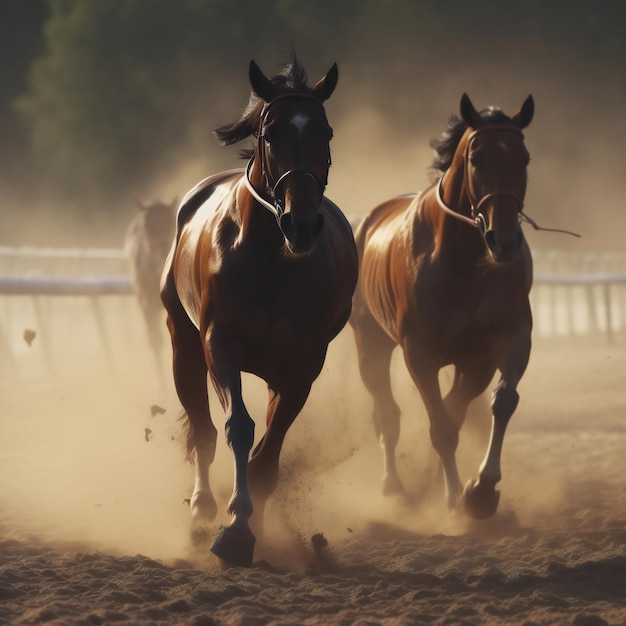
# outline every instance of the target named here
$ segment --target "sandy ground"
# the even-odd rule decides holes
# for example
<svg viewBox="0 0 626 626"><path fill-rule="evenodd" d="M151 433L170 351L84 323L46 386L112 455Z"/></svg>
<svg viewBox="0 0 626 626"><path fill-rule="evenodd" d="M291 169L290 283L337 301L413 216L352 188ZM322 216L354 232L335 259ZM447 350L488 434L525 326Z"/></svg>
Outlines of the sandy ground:
<svg viewBox="0 0 626 626"><path fill-rule="evenodd" d="M494 519L478 524L445 512L421 403L397 360L394 383L404 411L399 461L402 476L413 498L410 505L380 496L382 460L371 429L368 399L355 373L350 333L339 336L309 402L289 433L283 454L280 485L267 511L265 540L259 542L252 569L225 569L209 554L192 549L188 540L188 499L193 470L183 459L178 404L169 382L160 382L142 344L130 330L129 351L113 350L114 372L102 356L92 357L76 332L66 334L67 351L54 347L54 374L44 365L41 336L14 355L14 364L5 361L0 389L0 622L14 624L302 624L398 625L403 624L575 624L579 626L626 625L626 349L623 336L611 345L604 338L542 339L535 343L531 364L520 387L521 401L506 438L500 511ZM458 456L462 478L474 477L485 447L485 421L479 401L463 434ZM213 475L221 509L217 524L227 521L224 511L232 481L231 458L221 439ZM264 415L265 392L259 381L247 380L245 388L252 415ZM322 533L329 545L314 550L311 538ZM166 410L151 417L152 404ZM222 428L223 416L216 409L215 422Z"/></svg>

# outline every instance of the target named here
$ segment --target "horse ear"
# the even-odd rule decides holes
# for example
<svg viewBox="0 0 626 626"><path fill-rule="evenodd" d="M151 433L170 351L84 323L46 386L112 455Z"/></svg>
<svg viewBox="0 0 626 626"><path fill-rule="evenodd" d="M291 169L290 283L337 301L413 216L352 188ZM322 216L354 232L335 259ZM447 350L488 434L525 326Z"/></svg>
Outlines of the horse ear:
<svg viewBox="0 0 626 626"><path fill-rule="evenodd" d="M529 95L522 105L520 109L514 114L512 118L512 122L519 126L521 130L522 129L528 126L533 118L534 112L534 100L532 96L533 95Z"/></svg>
<svg viewBox="0 0 626 626"><path fill-rule="evenodd" d="M335 62L333 65L322 79L314 86L315 96L323 102L331 96L337 84L338 78L338 67Z"/></svg>
<svg viewBox="0 0 626 626"><path fill-rule="evenodd" d="M462 119L464 120L469 127L475 130L479 128L483 125L483 120L466 93L463 93L460 103L460 111Z"/></svg>
<svg viewBox="0 0 626 626"><path fill-rule="evenodd" d="M254 60L251 60L249 67L249 79L253 90L256 94L258 96L266 102L269 102L275 98L278 93L276 88L264 74Z"/></svg>

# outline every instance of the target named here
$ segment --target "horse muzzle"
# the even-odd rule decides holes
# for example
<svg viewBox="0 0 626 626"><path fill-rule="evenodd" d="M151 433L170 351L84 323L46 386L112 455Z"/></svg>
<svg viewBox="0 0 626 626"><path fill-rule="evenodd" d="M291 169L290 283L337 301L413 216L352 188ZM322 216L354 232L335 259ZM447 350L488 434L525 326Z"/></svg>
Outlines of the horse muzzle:
<svg viewBox="0 0 626 626"><path fill-rule="evenodd" d="M310 216L296 216L295 213L290 212L282 215L279 222L280 228L285 238L289 250L295 255L299 256L311 253L315 247L317 239L324 227L324 219L322 215L317 212Z"/></svg>
<svg viewBox="0 0 626 626"><path fill-rule="evenodd" d="M484 195L480 201L473 205L472 214L477 216L477 224L492 258L497 263L507 263L512 261L521 247L523 240L523 236L520 224L520 216L523 206L523 201L516 193L504 191ZM497 199L506 201L496 208L493 201Z"/></svg>
<svg viewBox="0 0 626 626"><path fill-rule="evenodd" d="M323 229L324 219L318 208L312 209L312 194L317 197L316 190L319 194L319 201L321 201L325 188L325 184L317 174L305 169L292 169L281 176L274 187L273 194L280 208L279 226L285 238L289 250L295 255L307 255L314 249L316 241ZM310 181L309 185L302 188L302 182L294 187L288 188L286 183L297 176L302 181ZM312 191L310 183L314 183ZM300 186L299 193L295 190ZM302 196L298 200L298 195Z"/></svg>
<svg viewBox="0 0 626 626"><path fill-rule="evenodd" d="M521 228L517 227L507 231L492 229L486 230L483 237L491 256L496 263L507 263L512 261L521 247L523 239Z"/></svg>

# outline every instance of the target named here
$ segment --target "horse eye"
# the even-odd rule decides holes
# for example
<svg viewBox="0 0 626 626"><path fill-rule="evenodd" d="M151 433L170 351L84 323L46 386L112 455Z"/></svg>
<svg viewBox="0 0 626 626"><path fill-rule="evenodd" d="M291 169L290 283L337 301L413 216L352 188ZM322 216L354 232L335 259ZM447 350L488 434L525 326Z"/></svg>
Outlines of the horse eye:
<svg viewBox="0 0 626 626"><path fill-rule="evenodd" d="M268 128L266 129L265 129L262 136L265 141L270 144L276 139L276 133L271 131L273 130Z"/></svg>
<svg viewBox="0 0 626 626"><path fill-rule="evenodd" d="M476 168L480 168L481 160L478 155L473 154L469 156L469 160L472 166Z"/></svg>

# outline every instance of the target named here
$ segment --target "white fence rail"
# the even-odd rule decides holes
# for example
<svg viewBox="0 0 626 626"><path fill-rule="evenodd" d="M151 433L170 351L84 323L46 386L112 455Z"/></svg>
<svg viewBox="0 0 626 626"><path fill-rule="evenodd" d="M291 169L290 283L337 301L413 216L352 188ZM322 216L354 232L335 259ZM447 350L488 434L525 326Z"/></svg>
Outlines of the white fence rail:
<svg viewBox="0 0 626 626"><path fill-rule="evenodd" d="M5 246L0 246L0 257L6 258L14 260L21 259L90 259L102 260L105 259L124 260L125 256L123 250L115 248L57 248L45 247L41 248L26 246L17 247Z"/></svg>
<svg viewBox="0 0 626 626"><path fill-rule="evenodd" d="M48 248L0 246L0 370L7 369L19 375L19 364L30 373L31 368L55 371L61 359L60 355L72 352L84 358L106 359L112 369L121 354L120 345L132 345L140 350L145 344L145 332L135 299L126 297L133 294L126 257L122 249L84 248ZM32 346L25 342L24 335L34 330L36 337ZM40 355L33 366L33 353Z"/></svg>
<svg viewBox="0 0 626 626"><path fill-rule="evenodd" d="M89 327L89 335L98 337L99 349L112 363L115 359L111 345L111 337L136 340L145 335L136 301L125 296L134 294L123 250L115 249L65 249L0 246L0 362L13 362L16 345L23 349L21 334L28 323L38 328L49 368L53 367L54 338L60 325L67 324L66 334L81 348L81 340L75 337ZM531 296L535 320L535 335L546 336L603 333L610 340L615 340L616 333L626 331L626 255L579 255L550 252L535 254L535 279Z"/></svg>
<svg viewBox="0 0 626 626"><path fill-rule="evenodd" d="M133 293L133 286L129 277L92 277L68 279L62 278L48 278L33 276L0 276L0 295L62 296L91 296L124 295Z"/></svg>
<svg viewBox="0 0 626 626"><path fill-rule="evenodd" d="M615 333L626 331L626 253L568 253L557 251L533 252L535 269L534 286L531 294L537 334L547 336L604 333L611 342L615 339Z"/></svg>
<svg viewBox="0 0 626 626"><path fill-rule="evenodd" d="M51 278L56 277L66 279L76 277L82 278L89 277L99 278L106 276L126 277L128 273L128 263L123 249L112 248L54 248L18 247L0 246L0 276L11 277L40 277Z"/></svg>

